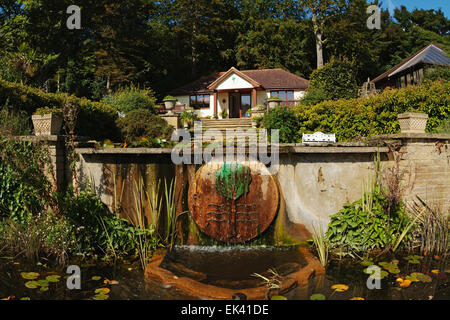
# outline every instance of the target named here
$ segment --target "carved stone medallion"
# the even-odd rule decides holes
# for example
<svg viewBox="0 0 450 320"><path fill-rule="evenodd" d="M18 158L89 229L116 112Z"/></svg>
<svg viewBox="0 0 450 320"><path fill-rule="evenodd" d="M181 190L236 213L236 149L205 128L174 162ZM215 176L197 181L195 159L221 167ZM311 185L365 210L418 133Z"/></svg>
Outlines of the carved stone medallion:
<svg viewBox="0 0 450 320"><path fill-rule="evenodd" d="M206 234L220 241L232 243L237 243L251 240L266 230L276 216L279 202L279 193L277 184L265 166L261 162L253 161L240 163L218 163L212 162L204 165L196 173L194 182L190 185L188 196L189 207L192 217L200 229Z"/></svg>

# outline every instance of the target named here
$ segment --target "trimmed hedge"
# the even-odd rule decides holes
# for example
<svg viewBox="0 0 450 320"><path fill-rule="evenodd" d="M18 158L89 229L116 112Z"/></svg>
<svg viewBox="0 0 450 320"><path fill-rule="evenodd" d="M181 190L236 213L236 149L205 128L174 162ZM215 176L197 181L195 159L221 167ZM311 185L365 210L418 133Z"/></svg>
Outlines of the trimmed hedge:
<svg viewBox="0 0 450 320"><path fill-rule="evenodd" d="M4 106L6 102L15 109L24 111L31 116L38 108L49 107L56 107L61 108L65 100L78 106L79 110L76 128L76 134L78 135L100 140L105 138L116 139L119 135L115 121L117 118L117 111L112 107L103 103L98 102L94 102L85 98L80 98L73 96L69 96L63 93L46 93L39 89L21 85L17 83L11 83L0 79L0 106Z"/></svg>
<svg viewBox="0 0 450 320"><path fill-rule="evenodd" d="M388 89L378 95L367 98L343 99L332 101L327 101L311 106L300 105L293 108L298 118L300 126L300 133L309 133L320 131L327 133L336 133L337 141L348 141L360 136L398 133L400 129L397 117L399 113L412 111L423 112L429 115L426 131L431 132L450 116L450 81L439 80L434 82L426 81L420 86L411 86L400 89Z"/></svg>

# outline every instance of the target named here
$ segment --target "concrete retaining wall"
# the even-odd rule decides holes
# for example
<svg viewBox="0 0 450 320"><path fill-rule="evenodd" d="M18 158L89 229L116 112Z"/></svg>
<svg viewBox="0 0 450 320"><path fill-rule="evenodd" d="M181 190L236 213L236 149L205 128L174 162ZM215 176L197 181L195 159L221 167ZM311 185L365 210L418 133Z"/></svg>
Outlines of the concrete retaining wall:
<svg viewBox="0 0 450 320"><path fill-rule="evenodd" d="M413 200L417 195L429 203L441 207L442 211L448 213L450 206L450 167L449 135L413 134L399 134L374 137L372 143L379 147L356 144L325 144L307 145L303 144L283 145L280 150L280 166L276 176L280 189L282 205L289 220L287 228L295 238L298 225L311 231L313 227L321 225L326 228L330 216L340 210L345 203L355 201L361 198L364 182L375 175L374 164L375 157L379 152L382 166L386 170L395 166L398 157L399 168L403 173L406 200ZM185 179L183 186L178 192L183 194L188 185L187 173L191 175L196 170L194 165L175 166L171 162L170 149L101 149L81 148L76 150L81 156L80 169L84 180L89 179L104 203L113 210L119 189L126 188L121 203L128 215L132 216L134 201L132 196L134 181L143 176L145 185L154 184L156 180L166 176L171 178L177 176L176 171L181 172L178 179ZM180 210L186 210L187 203L180 203ZM114 186L112 176L119 177ZM307 237L303 231L299 238Z"/></svg>

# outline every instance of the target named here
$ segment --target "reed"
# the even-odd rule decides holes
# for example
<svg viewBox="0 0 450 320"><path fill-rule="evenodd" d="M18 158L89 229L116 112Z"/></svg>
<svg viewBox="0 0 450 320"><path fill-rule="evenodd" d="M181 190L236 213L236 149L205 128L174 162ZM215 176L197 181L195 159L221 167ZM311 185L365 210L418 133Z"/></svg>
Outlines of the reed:
<svg viewBox="0 0 450 320"><path fill-rule="evenodd" d="M328 257L329 247L325 234L321 225L320 224L317 231L315 227L313 227L313 229L312 238L320 261L323 266L326 267L328 263Z"/></svg>
<svg viewBox="0 0 450 320"><path fill-rule="evenodd" d="M151 244L152 242L151 237L155 229L150 225L148 229L145 219L144 204L146 192L144 190L144 184L142 178L137 181L138 182L134 181L135 186L135 190L133 191L135 203L137 218L137 223L134 224L137 230L136 234L137 248L138 253L143 271L145 269L151 256Z"/></svg>
<svg viewBox="0 0 450 320"><path fill-rule="evenodd" d="M175 195L176 179L174 179L168 184L166 178L164 181L164 189L166 212L166 220L165 241L167 245L168 245L170 249L173 247L175 239L176 227L176 219L177 221L176 210Z"/></svg>
<svg viewBox="0 0 450 320"><path fill-rule="evenodd" d="M412 244L413 249L419 249L421 254L425 255L429 254L433 254L441 255L445 257L449 255L449 244L450 240L449 227L449 216L443 213L439 207L433 207L429 205L423 200L420 197L416 196L417 200L412 203L407 204L410 213L414 216L417 221L417 227L415 230L415 240Z"/></svg>

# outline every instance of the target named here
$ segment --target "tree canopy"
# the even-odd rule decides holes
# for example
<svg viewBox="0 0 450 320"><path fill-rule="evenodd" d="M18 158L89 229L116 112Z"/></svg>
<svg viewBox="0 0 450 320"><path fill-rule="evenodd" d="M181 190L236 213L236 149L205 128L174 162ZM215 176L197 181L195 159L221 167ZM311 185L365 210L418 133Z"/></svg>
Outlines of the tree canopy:
<svg viewBox="0 0 450 320"><path fill-rule="evenodd" d="M143 89L152 88L159 99L176 87L214 72L226 70L233 66L243 69L252 69L280 67L306 78L317 68L317 26L320 27L321 47L324 65L334 57L347 59L353 63L358 84L383 72L425 45L434 42L446 50L450 49L450 23L441 10L416 9L410 12L403 6L396 9L393 18L387 10L382 10L381 30L369 30L366 25L368 4L379 4L379 0L310 0L306 1L252 0L78 0L77 4L81 9L81 30L68 30L65 23L69 16L65 11L74 1L64 0L3 0L0 5L0 77L5 80L30 85L51 92L64 92L97 100L123 87L132 86Z"/></svg>

